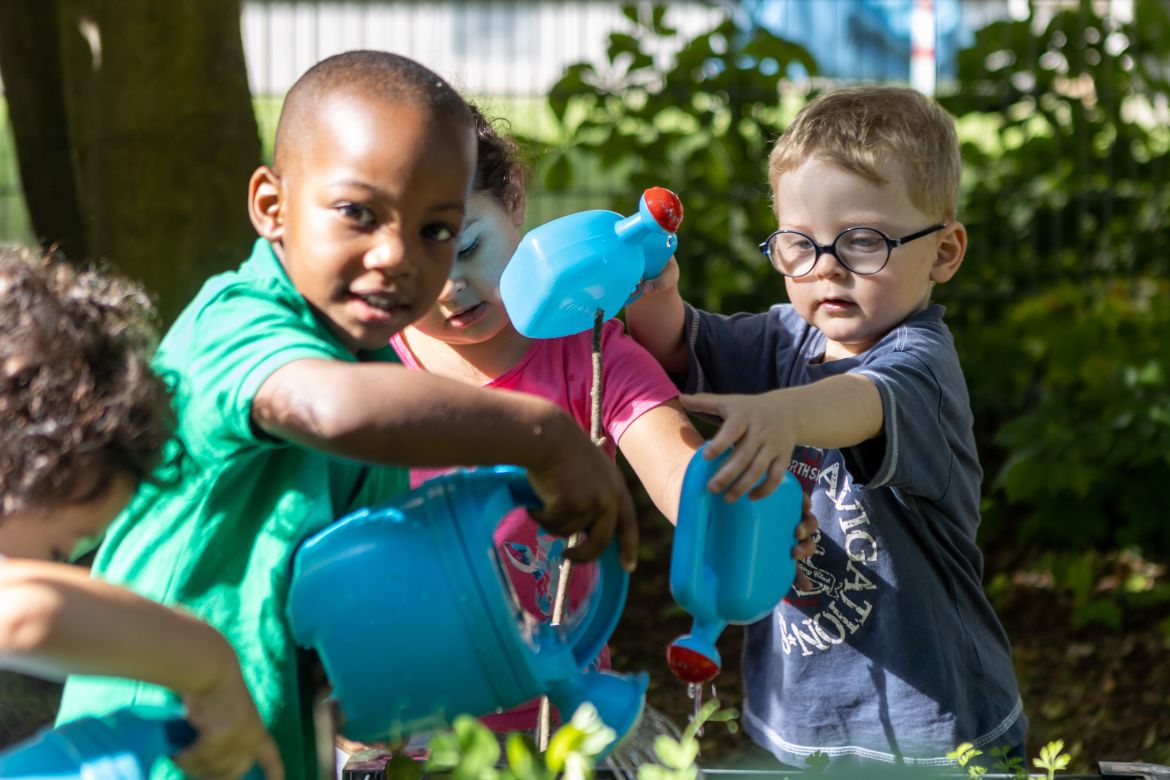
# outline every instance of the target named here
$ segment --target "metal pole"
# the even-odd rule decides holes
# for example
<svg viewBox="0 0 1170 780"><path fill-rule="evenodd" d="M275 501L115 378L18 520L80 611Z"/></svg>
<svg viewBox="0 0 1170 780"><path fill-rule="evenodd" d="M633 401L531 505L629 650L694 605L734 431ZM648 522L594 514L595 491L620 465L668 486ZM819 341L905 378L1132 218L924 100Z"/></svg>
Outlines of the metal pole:
<svg viewBox="0 0 1170 780"><path fill-rule="evenodd" d="M911 13L910 27L911 37L910 72L910 82L912 87L926 95L933 96L936 89L937 68L936 53L936 41L937 33L936 12L932 0L915 0Z"/></svg>

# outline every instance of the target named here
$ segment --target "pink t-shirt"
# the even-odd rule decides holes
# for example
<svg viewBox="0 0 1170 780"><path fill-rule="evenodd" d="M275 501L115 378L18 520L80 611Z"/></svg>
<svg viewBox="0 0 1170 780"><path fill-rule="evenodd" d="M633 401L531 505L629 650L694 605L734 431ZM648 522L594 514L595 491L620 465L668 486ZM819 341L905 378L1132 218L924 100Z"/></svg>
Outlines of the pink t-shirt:
<svg viewBox="0 0 1170 780"><path fill-rule="evenodd" d="M678 391L657 362L644 349L625 334L622 322L613 319L604 324L602 339L602 428L606 441L603 448L612 458L626 429L645 412L677 397ZM484 386L524 392L546 398L567 410L584 430L590 430L592 371L592 331L567 337L535 341L520 363ZM541 529L524 510L516 510L502 519L493 537L522 607L530 614L546 621L551 613L564 540ZM535 728L537 704L534 700L505 713L482 718L496 732ZM568 596L570 613L590 593L596 577L594 564L573 566ZM418 370L423 370L399 333L390 342L405 366ZM444 469L412 469L410 478L412 487L448 470ZM609 668L609 651L604 648L596 664L601 668Z"/></svg>

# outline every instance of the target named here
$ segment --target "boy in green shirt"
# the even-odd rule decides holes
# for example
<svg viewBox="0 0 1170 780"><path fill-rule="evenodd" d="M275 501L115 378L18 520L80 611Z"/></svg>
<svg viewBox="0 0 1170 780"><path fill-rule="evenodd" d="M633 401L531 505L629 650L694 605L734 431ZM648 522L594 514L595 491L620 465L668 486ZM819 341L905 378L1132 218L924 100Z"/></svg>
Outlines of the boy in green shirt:
<svg viewBox="0 0 1170 780"><path fill-rule="evenodd" d="M406 486L404 466L511 463L525 467L545 506L537 518L556 534L586 533L573 558L595 558L617 532L625 564L632 569L637 535L632 502L619 472L565 413L544 399L476 388L396 366L387 339L430 308L451 270L475 164L474 124L464 101L438 76L411 60L383 52L358 51L327 58L301 77L286 98L278 125L274 164L257 169L249 185L250 214L261 238L243 267L210 280L164 338L155 365L174 379L183 459L172 483L143 489L110 531L95 563L95 572L166 604L179 603L221 630L233 643L259 710L280 748L289 779L312 777L317 765L311 722L311 691L284 618L291 555L299 541L347 512L385 498ZM70 678L62 701L62 721L132 703L169 698L163 689L108 679Z"/></svg>

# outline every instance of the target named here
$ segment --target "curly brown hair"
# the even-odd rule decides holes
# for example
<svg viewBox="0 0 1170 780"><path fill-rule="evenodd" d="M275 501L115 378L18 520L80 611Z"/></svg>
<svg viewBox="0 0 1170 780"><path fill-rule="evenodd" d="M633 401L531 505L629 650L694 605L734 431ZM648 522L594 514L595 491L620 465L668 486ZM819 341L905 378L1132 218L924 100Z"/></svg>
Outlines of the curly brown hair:
<svg viewBox="0 0 1170 780"><path fill-rule="evenodd" d="M174 418L169 390L149 364L158 340L154 307L141 285L116 275L77 267L61 258L12 245L0 245L0 517L34 504L68 502L76 495L81 475L95 468L103 478L127 472L139 481L150 477L173 430Z"/></svg>
<svg viewBox="0 0 1170 780"><path fill-rule="evenodd" d="M519 195L523 193L531 170L515 140L497 130L496 124L505 120L490 120L476 104L469 103L477 138L477 168L472 188L473 192L488 192L503 206L511 207Z"/></svg>

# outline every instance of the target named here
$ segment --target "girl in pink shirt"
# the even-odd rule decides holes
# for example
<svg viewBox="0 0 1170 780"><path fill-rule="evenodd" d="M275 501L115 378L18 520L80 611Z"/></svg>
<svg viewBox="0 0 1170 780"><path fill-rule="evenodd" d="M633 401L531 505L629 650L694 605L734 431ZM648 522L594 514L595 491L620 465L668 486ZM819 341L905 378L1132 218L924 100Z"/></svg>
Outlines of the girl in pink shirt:
<svg viewBox="0 0 1170 780"><path fill-rule="evenodd" d="M391 343L405 365L486 387L537 394L564 407L589 431L592 376L592 333L588 331L568 337L537 340L523 336L514 327L500 299L499 278L518 245L526 208L525 167L518 159L516 144L500 135L475 107L479 161L452 274L429 313L393 337ZM623 323L611 319L603 327L602 445L613 458L619 448L659 510L674 524L684 473L693 453L704 442L677 401L678 391L654 358L625 334ZM521 509L502 519L494 538L522 607L537 618L550 617L564 540L546 533ZM505 713L482 718L494 731L531 730L536 724L537 703L532 701ZM594 564L574 566L570 582L568 613L587 595L595 579ZM441 472L418 469L412 471L412 487ZM806 541L816 526L809 515L802 526ZM608 667L608 651L603 651L597 664ZM807 552L800 545L793 550L794 556Z"/></svg>

